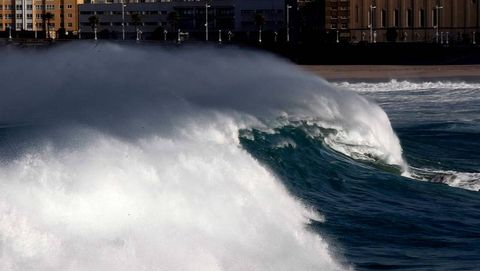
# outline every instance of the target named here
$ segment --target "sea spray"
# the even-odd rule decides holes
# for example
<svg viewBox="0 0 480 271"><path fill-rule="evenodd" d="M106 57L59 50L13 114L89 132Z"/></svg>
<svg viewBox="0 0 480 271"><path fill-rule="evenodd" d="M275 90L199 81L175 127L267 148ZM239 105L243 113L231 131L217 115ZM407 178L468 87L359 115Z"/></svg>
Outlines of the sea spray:
<svg viewBox="0 0 480 271"><path fill-rule="evenodd" d="M241 50L185 49L169 51L155 47L138 48L106 44L71 44L37 52L11 51L5 58L0 83L0 122L6 124L25 123L32 131L23 132L22 142L6 133L5 142L13 142L17 148L1 164L0 179L1 270L133 270L342 270L320 236L306 229L306 223L319 217L289 195L271 173L239 147L238 130L253 127L269 128L279 116L293 122L302 120L339 131L329 142L333 146L347 145L370 151L389 164L404 165L401 147L383 110L373 103L351 92L333 87L324 81L272 56Z"/></svg>

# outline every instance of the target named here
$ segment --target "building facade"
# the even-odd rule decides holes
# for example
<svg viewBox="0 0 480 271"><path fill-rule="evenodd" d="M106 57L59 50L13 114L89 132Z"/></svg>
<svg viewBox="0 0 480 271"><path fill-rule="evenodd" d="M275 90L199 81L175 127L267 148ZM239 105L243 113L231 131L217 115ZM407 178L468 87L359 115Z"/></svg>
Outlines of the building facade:
<svg viewBox="0 0 480 271"><path fill-rule="evenodd" d="M109 33L109 38L120 38L125 30L127 38L135 37L137 28L140 28L144 36L148 37L157 31L176 32L179 28L182 32L205 33L205 23L208 16L208 24L211 40L218 36L219 29L226 35L230 32L247 31L258 31L258 24L255 17L259 12L264 18L262 29L266 31L277 31L285 27L284 18L284 0L214 0L208 1L208 8L205 1L169 0L125 1L122 8L122 0L91 0L79 6L79 21L81 32L90 35L94 30L89 18L93 16L97 17L99 22L97 28L97 32ZM138 14L141 21L139 26L134 23L132 14ZM169 15L172 11L178 14L177 21L173 22Z"/></svg>
<svg viewBox="0 0 480 271"><path fill-rule="evenodd" d="M35 32L35 37L38 33L55 38L61 28L65 34L75 34L78 28L78 6L79 0L0 0L0 31L10 31L17 32L22 31ZM44 19L46 13L50 13L54 16L49 21L49 25L47 28L47 20ZM46 34L48 29L49 34Z"/></svg>
<svg viewBox="0 0 480 271"><path fill-rule="evenodd" d="M341 32L348 31L350 40L356 42L360 41L369 42L399 41L412 42L437 42L441 43L454 42L467 42L475 37L480 27L480 1L474 0L363 0L349 0L349 10L348 24L340 24L336 25Z"/></svg>

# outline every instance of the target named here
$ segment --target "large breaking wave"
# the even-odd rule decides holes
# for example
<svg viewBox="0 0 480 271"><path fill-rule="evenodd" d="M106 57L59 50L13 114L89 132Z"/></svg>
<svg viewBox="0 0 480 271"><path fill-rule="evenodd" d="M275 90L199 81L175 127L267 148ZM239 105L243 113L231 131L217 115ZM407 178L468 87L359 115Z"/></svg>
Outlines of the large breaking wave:
<svg viewBox="0 0 480 271"><path fill-rule="evenodd" d="M79 44L57 47L42 51L10 50L3 60L0 76L0 121L3 125L1 149L3 158L0 167L0 270L336 270L343 269L322 237L306 229L310 220L322 221L322 217L287 193L275 176L239 146L238 130L254 128L267 130L285 123L305 123L321 133L326 143L334 149L358 159L373 159L405 170L401 147L386 115L380 107L351 92L333 87L322 80L272 56L244 50L182 49L137 48L105 44Z"/></svg>

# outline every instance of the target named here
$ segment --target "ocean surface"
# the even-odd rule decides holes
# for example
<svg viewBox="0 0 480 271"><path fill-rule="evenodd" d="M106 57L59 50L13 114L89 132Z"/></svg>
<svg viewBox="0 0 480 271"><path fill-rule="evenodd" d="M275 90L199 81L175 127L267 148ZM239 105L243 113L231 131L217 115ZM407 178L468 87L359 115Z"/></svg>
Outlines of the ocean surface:
<svg viewBox="0 0 480 271"><path fill-rule="evenodd" d="M0 270L480 270L480 79L432 81L328 82L274 56L250 50L230 48L163 48L107 44L77 43L40 50L1 48L6 52L0 74Z"/></svg>

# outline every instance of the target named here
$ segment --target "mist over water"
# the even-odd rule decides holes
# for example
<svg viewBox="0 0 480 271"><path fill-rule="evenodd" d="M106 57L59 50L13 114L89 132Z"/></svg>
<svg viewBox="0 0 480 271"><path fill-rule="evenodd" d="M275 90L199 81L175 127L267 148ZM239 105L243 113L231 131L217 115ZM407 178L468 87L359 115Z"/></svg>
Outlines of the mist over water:
<svg viewBox="0 0 480 271"><path fill-rule="evenodd" d="M333 270L348 269L336 257L320 234L307 228L309 223L323 220L321 215L289 194L275 176L240 146L239 131L254 128L266 131L287 124L301 123L331 131L324 135L326 144L343 153L357 158L374 159L405 168L400 144L383 109L352 92L338 89L278 58L251 51L232 49L193 49L169 50L152 47L138 48L105 43L96 45L86 44L64 45L41 51L9 50L0 73L0 112L2 161L0 167L0 270Z"/></svg>

